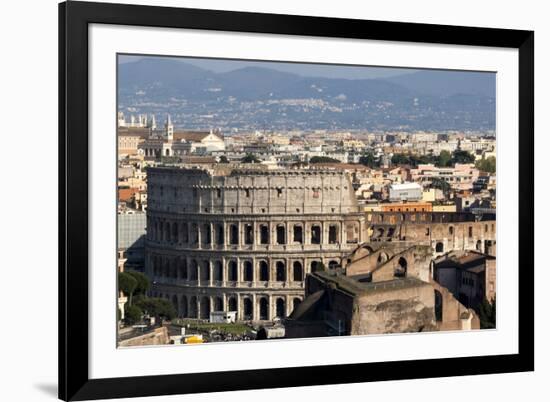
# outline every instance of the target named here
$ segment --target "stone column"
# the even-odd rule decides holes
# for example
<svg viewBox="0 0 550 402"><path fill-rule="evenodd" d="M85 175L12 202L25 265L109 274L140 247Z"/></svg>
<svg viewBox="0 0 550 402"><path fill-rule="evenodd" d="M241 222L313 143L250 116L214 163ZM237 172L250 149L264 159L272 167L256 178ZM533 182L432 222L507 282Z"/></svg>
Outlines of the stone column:
<svg viewBox="0 0 550 402"><path fill-rule="evenodd" d="M213 268L214 264L210 261L212 260L207 260L208 270L209 273L208 278L208 286L210 286L210 288L213 284Z"/></svg>
<svg viewBox="0 0 550 402"><path fill-rule="evenodd" d="M252 296L252 309L253 307L252 316L252 320L254 321L258 321L259 317L259 307L257 303L257 300L256 293L253 293Z"/></svg>

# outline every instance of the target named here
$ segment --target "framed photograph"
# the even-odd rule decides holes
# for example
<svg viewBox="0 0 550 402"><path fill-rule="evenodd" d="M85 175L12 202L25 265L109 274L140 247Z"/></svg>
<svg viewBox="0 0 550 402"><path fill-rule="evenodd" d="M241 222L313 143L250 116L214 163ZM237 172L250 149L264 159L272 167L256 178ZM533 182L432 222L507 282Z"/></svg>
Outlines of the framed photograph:
<svg viewBox="0 0 550 402"><path fill-rule="evenodd" d="M534 370L534 232L533 227L534 33L527 31L69 1L59 5L59 118L60 126L59 397L66 401L528 371Z"/></svg>

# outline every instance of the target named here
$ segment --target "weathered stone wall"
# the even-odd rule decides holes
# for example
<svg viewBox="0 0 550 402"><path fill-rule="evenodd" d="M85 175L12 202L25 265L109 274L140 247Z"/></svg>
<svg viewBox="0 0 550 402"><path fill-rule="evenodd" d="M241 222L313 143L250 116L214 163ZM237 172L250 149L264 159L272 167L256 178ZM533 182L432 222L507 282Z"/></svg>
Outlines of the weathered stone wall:
<svg viewBox="0 0 550 402"><path fill-rule="evenodd" d="M373 282L395 279L396 273L402 272L404 276L409 277L410 276L418 278L424 281L428 281L430 277L430 269L432 254L432 250L429 246L413 245L409 242L401 242L397 243L386 243L378 248L374 248L367 245L363 245L357 249L349 258L350 261L345 265L346 275L351 276L371 273Z"/></svg>
<svg viewBox="0 0 550 402"><path fill-rule="evenodd" d="M433 288L434 299L436 308L436 322L438 330L444 331L449 330L460 330L479 329L480 327L479 318L472 309L468 309L455 299L452 293L447 289L434 281L430 281L430 284Z"/></svg>
<svg viewBox="0 0 550 402"><path fill-rule="evenodd" d="M119 342L119 347L143 346L158 345L164 345L169 344L169 339L167 327L160 327L146 334L125 340Z"/></svg>
<svg viewBox="0 0 550 402"><path fill-rule="evenodd" d="M494 215L477 216L469 213L448 213L444 212L420 213L373 213L367 213L366 217L368 226L367 235L370 243L397 241L404 241L430 245L433 249L435 256L440 255L451 250L474 250L491 255L496 255L496 223Z"/></svg>
<svg viewBox="0 0 550 402"><path fill-rule="evenodd" d="M394 289L388 288L378 291L372 291L367 294L356 297L354 307L354 313L352 322L351 335L357 335L414 332L435 330L434 300L433 289L429 284L425 283L403 288L398 286Z"/></svg>

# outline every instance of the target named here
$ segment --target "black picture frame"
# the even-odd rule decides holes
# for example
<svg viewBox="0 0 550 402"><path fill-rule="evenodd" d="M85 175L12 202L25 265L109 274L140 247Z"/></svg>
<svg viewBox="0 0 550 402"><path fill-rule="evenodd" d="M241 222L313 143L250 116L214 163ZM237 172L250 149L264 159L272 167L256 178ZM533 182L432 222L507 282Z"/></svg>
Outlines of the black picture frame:
<svg viewBox="0 0 550 402"><path fill-rule="evenodd" d="M298 16L132 5L111 4L70 1L59 5L59 398L66 400L82 400L300 386L527 371L534 370L534 101L534 32L515 30ZM513 48L519 50L519 196L518 200L519 222L519 282L519 345L517 354L322 366L99 379L89 379L88 322L88 185L89 170L88 163L88 25L93 23L153 27L188 28L206 30L312 36Z"/></svg>

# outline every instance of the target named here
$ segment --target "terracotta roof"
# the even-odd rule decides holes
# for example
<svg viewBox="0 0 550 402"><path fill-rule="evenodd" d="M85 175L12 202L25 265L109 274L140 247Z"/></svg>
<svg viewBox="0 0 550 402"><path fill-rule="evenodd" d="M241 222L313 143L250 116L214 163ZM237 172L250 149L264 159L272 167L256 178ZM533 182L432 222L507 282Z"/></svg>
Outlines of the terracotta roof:
<svg viewBox="0 0 550 402"><path fill-rule="evenodd" d="M139 189L135 188L123 188L118 190L118 197L119 201L123 201L127 202L132 200L135 194L139 192Z"/></svg>

